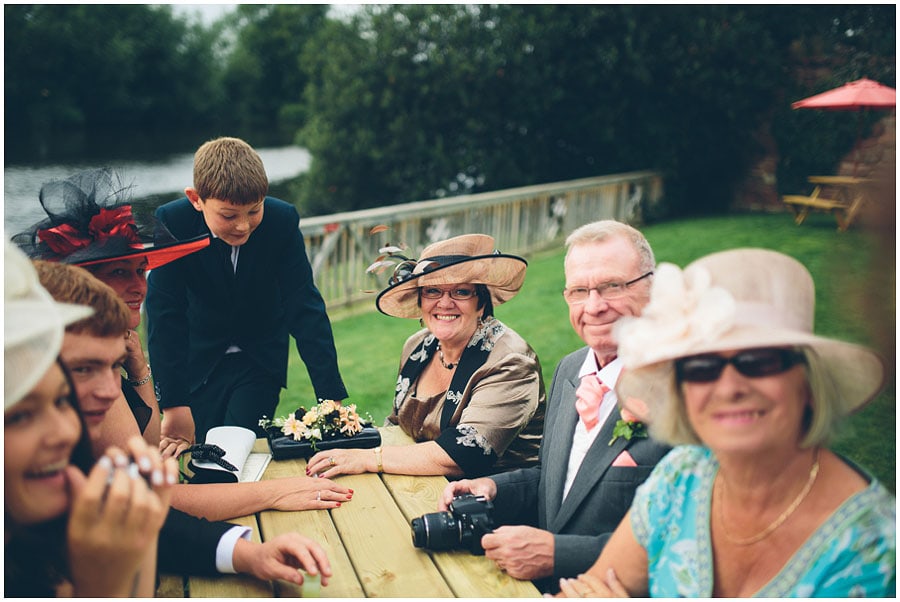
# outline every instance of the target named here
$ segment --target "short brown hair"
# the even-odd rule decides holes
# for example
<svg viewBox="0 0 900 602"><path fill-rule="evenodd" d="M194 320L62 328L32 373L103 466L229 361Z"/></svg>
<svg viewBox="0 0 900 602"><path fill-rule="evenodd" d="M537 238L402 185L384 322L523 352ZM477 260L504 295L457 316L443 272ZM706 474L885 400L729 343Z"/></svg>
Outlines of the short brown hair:
<svg viewBox="0 0 900 602"><path fill-rule="evenodd" d="M243 140L231 137L221 137L206 142L195 152L193 172L194 187L202 200L212 198L239 205L248 205L257 203L268 194L268 179L261 159L256 151Z"/></svg>
<svg viewBox="0 0 900 602"><path fill-rule="evenodd" d="M105 338L124 334L130 325L131 314L126 305L111 287L100 281L85 269L74 265L38 260L34 260L34 265L41 283L56 301L91 306L94 310L95 314L66 326L66 332L77 334L86 333L93 336Z"/></svg>

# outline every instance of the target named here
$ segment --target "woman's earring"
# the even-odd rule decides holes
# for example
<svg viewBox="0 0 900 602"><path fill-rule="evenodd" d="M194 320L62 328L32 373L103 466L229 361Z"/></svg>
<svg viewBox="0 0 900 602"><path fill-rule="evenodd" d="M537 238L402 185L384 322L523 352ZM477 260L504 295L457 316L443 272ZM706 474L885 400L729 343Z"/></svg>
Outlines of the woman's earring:
<svg viewBox="0 0 900 602"><path fill-rule="evenodd" d="M423 318L419 318L419 321L420 327L424 327L425 326Z"/></svg>

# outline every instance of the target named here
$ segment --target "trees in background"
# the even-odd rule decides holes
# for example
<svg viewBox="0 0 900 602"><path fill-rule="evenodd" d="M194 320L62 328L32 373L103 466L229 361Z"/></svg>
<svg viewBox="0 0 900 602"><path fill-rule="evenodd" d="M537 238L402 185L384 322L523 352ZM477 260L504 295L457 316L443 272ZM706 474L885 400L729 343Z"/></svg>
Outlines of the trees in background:
<svg viewBox="0 0 900 602"><path fill-rule="evenodd" d="M68 128L103 129L137 126L146 128L175 127L210 121L224 99L216 67L217 36L211 31L174 18L169 5L64 5L4 5L5 123L7 134L30 130L53 132Z"/></svg>
<svg viewBox="0 0 900 602"><path fill-rule="evenodd" d="M581 5L404 5L367 5L350 18L332 19L326 5L242 5L212 28L186 22L164 5L6 5L6 139L16 127L49 132L65 127L203 127L217 132L296 141L310 150L314 162L297 187L294 200L305 213L322 213L640 169L661 169L666 175L667 207L675 215L727 210L734 188L761 154L760 136L769 123L782 151L779 180L829 170L855 130L855 120L805 113L789 111L790 102L826 87L828 75L843 82L865 75L894 85L895 13L894 5L703 6Z"/></svg>
<svg viewBox="0 0 900 602"><path fill-rule="evenodd" d="M228 104L223 109L226 122L243 130L277 132L290 141L294 133L308 118L302 102L302 94L307 82L309 72L301 58L303 47L325 23L329 5L289 4L268 5L242 4L223 21L229 31L236 32L234 43L226 62L223 83Z"/></svg>

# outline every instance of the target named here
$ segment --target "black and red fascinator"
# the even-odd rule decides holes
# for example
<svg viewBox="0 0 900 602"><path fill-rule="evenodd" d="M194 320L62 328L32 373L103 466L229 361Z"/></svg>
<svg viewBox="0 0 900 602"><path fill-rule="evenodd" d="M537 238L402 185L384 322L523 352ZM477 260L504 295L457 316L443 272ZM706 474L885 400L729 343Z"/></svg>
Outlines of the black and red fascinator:
<svg viewBox="0 0 900 602"><path fill-rule="evenodd" d="M78 173L64 180L48 182L41 187L39 200L48 217L25 231L16 235L11 239L32 258L85 266L109 261L142 256L147 258L147 269L153 269L208 246L210 237L204 235L186 240L178 240L154 217L135 210L131 200L132 185L124 185L118 175L108 167Z"/></svg>

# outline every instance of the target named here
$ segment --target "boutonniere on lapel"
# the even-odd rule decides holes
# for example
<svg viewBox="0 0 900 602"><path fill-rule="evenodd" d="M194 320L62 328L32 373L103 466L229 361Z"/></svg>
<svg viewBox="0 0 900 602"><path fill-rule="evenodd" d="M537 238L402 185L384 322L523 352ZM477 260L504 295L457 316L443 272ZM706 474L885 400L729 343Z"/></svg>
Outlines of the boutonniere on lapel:
<svg viewBox="0 0 900 602"><path fill-rule="evenodd" d="M620 419L616 422L613 432L613 436L608 445L612 445L620 436L630 441L633 438L645 438L649 437L646 425L642 422L638 420L636 416L626 409L622 408L620 411Z"/></svg>

